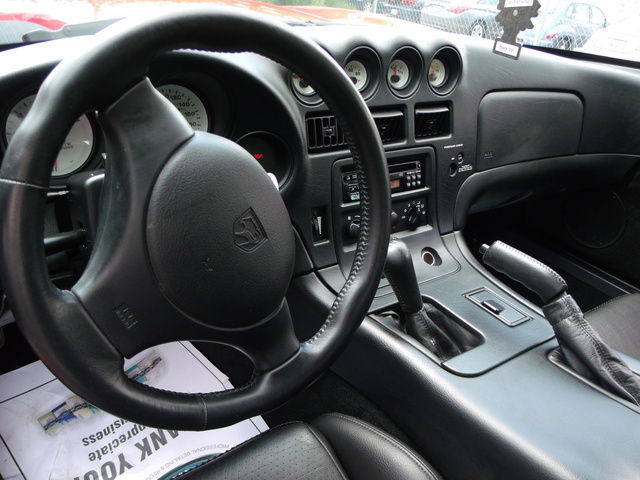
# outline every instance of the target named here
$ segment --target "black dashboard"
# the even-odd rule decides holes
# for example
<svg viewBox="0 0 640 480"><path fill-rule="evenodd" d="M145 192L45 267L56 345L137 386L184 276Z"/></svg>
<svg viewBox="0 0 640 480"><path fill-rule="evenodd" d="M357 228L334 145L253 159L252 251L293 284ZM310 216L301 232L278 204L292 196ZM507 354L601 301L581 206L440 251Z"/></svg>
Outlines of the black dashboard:
<svg viewBox="0 0 640 480"><path fill-rule="evenodd" d="M469 214L489 210L540 194L616 183L629 176L638 165L640 149L640 72L631 66L603 64L574 54L560 55L524 49L517 61L492 53L492 42L441 33L418 26L404 29L332 25L295 27L318 43L347 71L369 106L387 154L392 196L391 231L410 246L422 294L452 317L473 337L474 348L442 363L388 322L372 317L365 320L352 345L334 369L377 402L402 427L445 475L456 478L633 478L639 471L637 427L640 410L614 399L548 362L547 353L555 346L552 333L539 308L494 278L475 261L462 236ZM351 265L359 228L357 179L345 137L337 120L302 77L267 59L252 53L225 54L182 49L156 58L148 75L154 85L181 110L194 129L206 130L241 144L275 177L295 230L298 253L288 299L295 318L305 319L295 326L302 337L316 331ZM13 128L12 115L26 113L24 104L60 60L86 48L91 39L83 37L25 46L0 53L0 118L3 153ZM69 177L103 168L110 162L99 127L99 112L86 113L84 150L52 177L47 234L52 236L73 228L59 202L66 196ZM474 296L484 292L495 295L515 311L512 325L479 307ZM387 281L383 278L370 312L383 312L397 302ZM58 259L52 261L59 276L69 279L76 273Z"/></svg>

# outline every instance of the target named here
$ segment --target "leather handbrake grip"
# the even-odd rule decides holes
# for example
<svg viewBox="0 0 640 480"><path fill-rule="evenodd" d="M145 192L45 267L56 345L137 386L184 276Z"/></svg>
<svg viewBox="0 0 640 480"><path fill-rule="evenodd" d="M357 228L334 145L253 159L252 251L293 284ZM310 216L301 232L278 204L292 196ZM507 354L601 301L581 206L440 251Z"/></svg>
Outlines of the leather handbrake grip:
<svg viewBox="0 0 640 480"><path fill-rule="evenodd" d="M527 287L539 296L546 305L567 291L567 285L563 278L552 269L526 254L500 241L496 241L491 246L483 245L480 249L485 264Z"/></svg>

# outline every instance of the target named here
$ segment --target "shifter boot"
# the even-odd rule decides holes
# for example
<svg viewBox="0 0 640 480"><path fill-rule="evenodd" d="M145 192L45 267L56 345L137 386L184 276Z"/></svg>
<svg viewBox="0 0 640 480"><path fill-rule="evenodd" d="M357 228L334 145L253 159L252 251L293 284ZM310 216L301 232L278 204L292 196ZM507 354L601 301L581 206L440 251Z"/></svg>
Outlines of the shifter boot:
<svg viewBox="0 0 640 480"><path fill-rule="evenodd" d="M581 310L572 297L566 293L567 287L566 282L552 269L520 251L498 240L489 247L485 245L481 248L483 260L487 265L517 281L538 294L545 304L543 311L547 320L553 328L563 356L567 364L579 374L599 384L611 392L635 404L640 406L640 380L612 348L607 345L585 319Z"/></svg>
<svg viewBox="0 0 640 480"><path fill-rule="evenodd" d="M416 339L443 362L460 353L460 350L446 332L444 315L434 307L428 304L423 304L409 248L401 239L391 237L384 272L398 299L404 314L404 325L407 333Z"/></svg>

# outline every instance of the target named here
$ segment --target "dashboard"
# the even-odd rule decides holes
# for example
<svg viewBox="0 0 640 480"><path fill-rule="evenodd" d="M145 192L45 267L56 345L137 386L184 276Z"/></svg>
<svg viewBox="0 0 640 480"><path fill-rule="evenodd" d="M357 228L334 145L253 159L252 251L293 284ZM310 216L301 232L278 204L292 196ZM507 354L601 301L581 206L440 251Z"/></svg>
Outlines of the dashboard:
<svg viewBox="0 0 640 480"><path fill-rule="evenodd" d="M630 65L601 63L575 53L554 54L525 48L517 60L494 54L492 41L447 34L417 26L395 29L372 26L308 25L295 27L326 50L344 70L369 107L386 152L391 194L390 230L409 245L422 292L458 320L474 339L474 348L440 365L425 356L421 348L383 323L368 319L336 370L393 416L451 478L488 478L482 462L487 460L522 479L521 465L542 477L613 478L619 461L638 472L637 441L622 445L601 464L584 453L608 448L612 437L593 438L582 433L617 428L635 439L638 412L605 397L574 379L565 383L562 371L546 360L546 352L553 347L553 335L539 308L489 275L474 260L461 235L471 214L488 211L538 195L612 184L628 178L637 170L640 150L640 72ZM156 57L147 76L160 93L177 108L193 129L229 138L250 152L277 184L295 230L297 253L289 301L294 317L306 318L296 329L301 336L316 331L330 305L325 300L340 289L352 263L359 229L359 189L347 139L340 124L307 80L272 61L252 53L226 54L183 49ZM0 53L0 155L27 113L41 84L59 61L85 49L92 38L72 38L20 47ZM109 168L109 156L100 126L100 112L90 111L80 117L67 137L52 172L46 235L52 237L79 227L69 203L73 185ZM469 299L478 292L493 291L522 315L511 325L502 324ZM382 279L371 311L378 314L397 302L386 279ZM73 262L53 255L50 266L61 282L72 282L77 272ZM588 390L587 425L572 429L583 417L574 406ZM560 432L557 437L539 435L537 417ZM557 408L550 406L548 387L568 401ZM454 424L466 433L453 439L448 424ZM580 456L563 449L568 441L576 443ZM455 464L458 453L468 452L470 458ZM371 361L373 374L357 367ZM489 399L497 390L501 396L494 404ZM521 372L534 372L530 384ZM79 254L85 262L91 248Z"/></svg>

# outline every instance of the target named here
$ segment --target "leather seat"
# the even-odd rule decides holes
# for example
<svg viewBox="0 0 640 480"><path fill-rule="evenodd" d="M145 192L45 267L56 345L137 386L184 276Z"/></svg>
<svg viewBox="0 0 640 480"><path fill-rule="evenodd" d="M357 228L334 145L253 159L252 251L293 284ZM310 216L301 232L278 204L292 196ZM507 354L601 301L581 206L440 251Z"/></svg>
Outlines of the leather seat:
<svg viewBox="0 0 640 480"><path fill-rule="evenodd" d="M283 480L314 479L328 480L337 479L368 480L389 479L434 480L441 479L433 468L411 449L386 433L358 419L340 414L325 414L309 423L295 422L274 428L246 442L226 453L180 476L180 480L227 479Z"/></svg>
<svg viewBox="0 0 640 480"><path fill-rule="evenodd" d="M640 294L630 294L615 298L586 313L585 318L591 326L595 329L605 342L615 349L628 355L640 360Z"/></svg>

